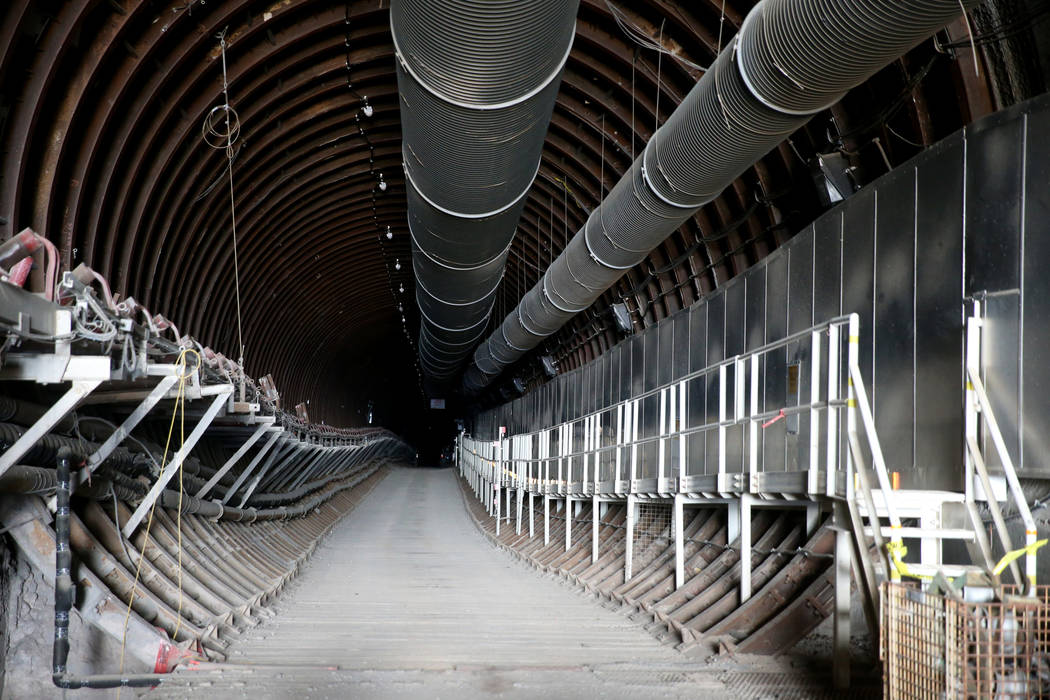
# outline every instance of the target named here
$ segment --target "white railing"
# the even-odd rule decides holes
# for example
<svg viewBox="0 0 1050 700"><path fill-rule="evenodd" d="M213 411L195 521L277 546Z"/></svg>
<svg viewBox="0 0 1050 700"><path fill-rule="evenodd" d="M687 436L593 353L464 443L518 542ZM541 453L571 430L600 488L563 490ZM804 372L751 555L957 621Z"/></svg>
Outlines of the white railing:
<svg viewBox="0 0 1050 700"><path fill-rule="evenodd" d="M673 495L679 492L724 497L750 495L854 497L853 462L860 456L858 440L851 445L848 437L858 435L858 415L863 426L882 493L890 493L890 478L878 444L866 395L858 403L857 391L863 392L857 349L858 319L855 314L839 317L688 374L675 381L581 417L542 429L489 441L463 436L460 441L461 465L488 483L541 494L579 496ZM717 389L715 416L691 426L688 419L693 413L691 402L700 399L707 407L712 389ZM775 381L783 383L783 401L774 403L764 392ZM767 454L774 463L766 464L768 439L782 441L783 449L771 444ZM785 425L774 438L766 431L780 421ZM790 348L802 360L787 358ZM645 424L656 428L643 435ZM784 469L794 459L796 469ZM849 349L843 359L843 340Z"/></svg>

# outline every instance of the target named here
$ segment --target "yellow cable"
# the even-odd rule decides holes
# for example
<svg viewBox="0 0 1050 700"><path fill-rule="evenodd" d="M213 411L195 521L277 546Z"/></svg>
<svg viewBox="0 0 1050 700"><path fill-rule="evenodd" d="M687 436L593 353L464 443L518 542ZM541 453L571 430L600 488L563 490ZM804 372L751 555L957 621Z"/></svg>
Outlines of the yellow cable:
<svg viewBox="0 0 1050 700"><path fill-rule="evenodd" d="M121 645L119 673L123 675L125 664L127 633L138 583L140 579L142 562L145 556L149 543L150 531L157 502L160 496L151 504L144 536L144 540L137 562L134 580L125 615ZM200 356L195 350L185 349L180 352L175 366L181 365L184 370L177 375L179 380L176 398L165 446L160 465L160 471L162 475L169 454L176 416L179 414L179 406L184 404L186 379L190 377L192 372L186 372L187 366L186 356L190 353L196 356L198 361L194 369L200 366ZM180 596L180 614L176 625L175 634L177 634L181 620L181 531L180 529L179 572ZM181 464L180 466L180 514L181 510ZM119 700L121 688L117 688L117 700ZM173 634L172 640L176 641Z"/></svg>

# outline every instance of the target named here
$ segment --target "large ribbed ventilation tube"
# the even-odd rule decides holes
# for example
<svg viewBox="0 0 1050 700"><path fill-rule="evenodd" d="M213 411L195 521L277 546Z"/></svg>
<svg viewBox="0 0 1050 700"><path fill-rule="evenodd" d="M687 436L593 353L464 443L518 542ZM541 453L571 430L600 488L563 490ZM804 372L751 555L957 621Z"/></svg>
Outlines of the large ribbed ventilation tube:
<svg viewBox="0 0 1050 700"><path fill-rule="evenodd" d="M517 223L538 167L562 72L574 38L577 0L398 0L391 4L391 23L396 52L403 135L403 159L408 188L408 221L412 240L416 293L422 319L419 341L420 362L429 379L439 382L452 379L484 334Z"/></svg>
<svg viewBox="0 0 1050 700"><path fill-rule="evenodd" d="M507 367L595 301L625 273L749 167L817 113L837 102L845 93L937 31L975 0L882 0L763 0L749 13L738 35L653 136L640 156L535 285L476 352L462 383L467 394L481 391Z"/></svg>

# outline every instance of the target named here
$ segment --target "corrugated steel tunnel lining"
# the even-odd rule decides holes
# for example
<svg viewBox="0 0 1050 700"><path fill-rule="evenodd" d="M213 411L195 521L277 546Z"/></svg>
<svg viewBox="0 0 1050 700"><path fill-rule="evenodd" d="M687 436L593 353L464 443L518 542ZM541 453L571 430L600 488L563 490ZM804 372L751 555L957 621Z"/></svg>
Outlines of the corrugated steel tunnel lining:
<svg viewBox="0 0 1050 700"><path fill-rule="evenodd" d="M3 124L2 237L29 225L55 238L67 263L85 262L111 280L116 290L171 318L207 344L234 355L229 208L220 181L225 157L199 142L200 122L221 97L217 33L228 27L231 97L244 125L235 168L244 287L247 360L250 371L271 371L293 403L311 398L315 416L334 424L358 421L369 393L383 401L372 377L389 376L416 392L410 364L417 325L405 210L394 53L387 10L368 3L267 4L242 1L168 6L163 3L108 5L12 3L4 14L2 71L9 108ZM526 200L493 313L500 318L513 308L589 213L700 74L690 65L708 65L721 42L729 44L750 4L729 3L711 3L688 6L596 0L583 2L535 183ZM821 210L808 170L799 159L833 148L821 123L801 130L695 215L580 318L544 347L569 369L615 342L617 332L603 316L608 305L626 299L635 324L643 327L693 300L773 249ZM909 141L926 144L969 120L988 95L969 88L961 100L955 88L963 61L938 60L926 45L832 111L861 182L884 169L880 149L899 163L917 150L879 125L868 128L868 105L880 95L890 100L926 62L932 64L888 126ZM620 25L649 36L684 61L636 46ZM182 281L191 276L203 280L197 295L182 294ZM339 382L350 388L343 397L317 390ZM386 348L381 357L361 350L359 340ZM390 187L371 201L379 172ZM367 97L374 116L363 118L361 96ZM397 305L408 311L406 339ZM388 225L395 236L378 241Z"/></svg>

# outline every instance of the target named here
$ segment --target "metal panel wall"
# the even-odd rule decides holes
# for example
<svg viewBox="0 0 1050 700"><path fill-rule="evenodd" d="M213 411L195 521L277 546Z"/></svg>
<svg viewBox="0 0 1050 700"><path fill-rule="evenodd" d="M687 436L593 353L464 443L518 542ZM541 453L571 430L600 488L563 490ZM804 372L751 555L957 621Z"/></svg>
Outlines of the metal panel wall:
<svg viewBox="0 0 1050 700"><path fill-rule="evenodd" d="M1024 476L1050 476L1050 409L1050 365L1044 359L1050 343L1050 276L1044 271L1050 248L1050 138L1050 95L987 118L948 138L846 200L757 265L692 306L619 344L609 356L606 373L592 362L596 391L620 401L737 354L842 314L857 312L861 318L860 361L889 468L900 472L902 488L961 488L964 323L974 296L984 302L986 322L982 370L1013 458ZM763 434L762 468L773 471L805 469L808 465L808 416L771 425ZM761 396L769 408L783 404L789 390L789 371L808 392L812 348L807 338L766 359ZM718 382L693 380L687 394L687 424L692 427L717 420ZM689 440L687 474L713 473L717 468L717 443L713 432ZM642 435L653 435L658 428L659 402L645 401ZM551 384L577 387L566 399L579 414L579 371L557 377ZM742 431L735 431L729 463L734 471L744 458ZM993 450L985 449L990 465L998 464ZM821 387L826 387L826 362L822 362ZM549 400L559 403L557 389Z"/></svg>

